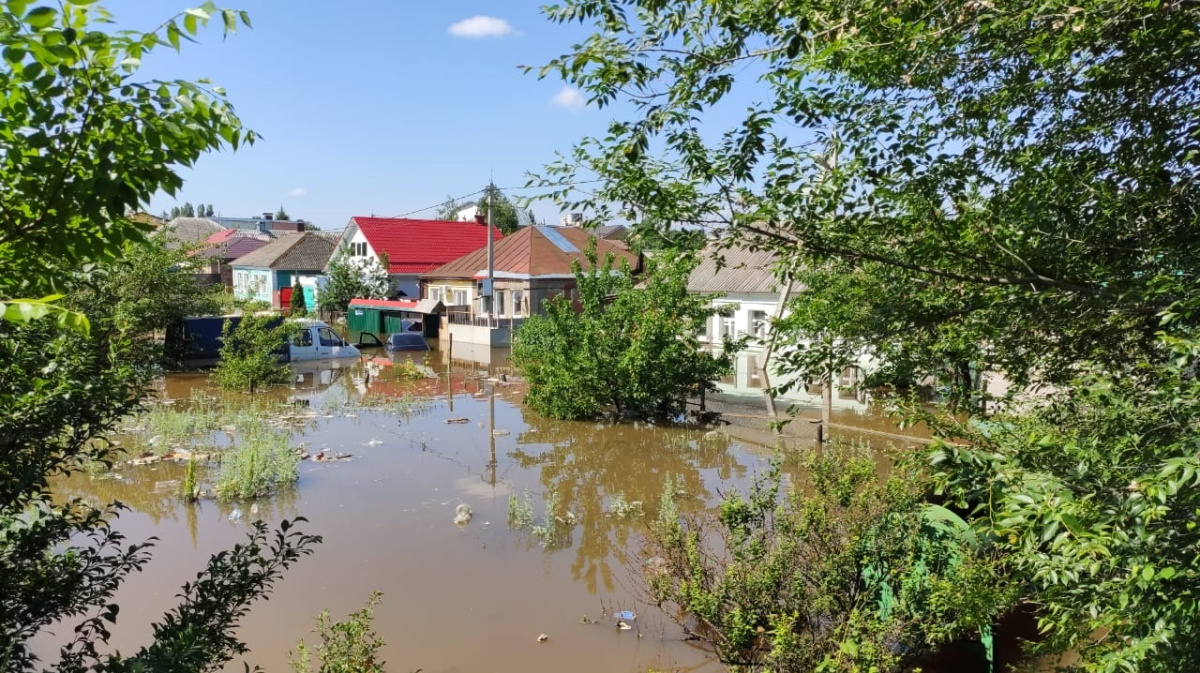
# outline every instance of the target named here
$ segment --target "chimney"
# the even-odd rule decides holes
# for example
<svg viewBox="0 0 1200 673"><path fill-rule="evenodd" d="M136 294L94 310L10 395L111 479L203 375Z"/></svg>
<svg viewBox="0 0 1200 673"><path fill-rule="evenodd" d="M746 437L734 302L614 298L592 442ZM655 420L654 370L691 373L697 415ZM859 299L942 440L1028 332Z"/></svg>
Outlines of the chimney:
<svg viewBox="0 0 1200 673"><path fill-rule="evenodd" d="M270 212L264 212L263 215L263 219L268 221L273 220L273 214Z"/></svg>
<svg viewBox="0 0 1200 673"><path fill-rule="evenodd" d="M487 217L486 213L481 212L477 212L475 216L475 220L477 224L483 225L487 225Z"/></svg>

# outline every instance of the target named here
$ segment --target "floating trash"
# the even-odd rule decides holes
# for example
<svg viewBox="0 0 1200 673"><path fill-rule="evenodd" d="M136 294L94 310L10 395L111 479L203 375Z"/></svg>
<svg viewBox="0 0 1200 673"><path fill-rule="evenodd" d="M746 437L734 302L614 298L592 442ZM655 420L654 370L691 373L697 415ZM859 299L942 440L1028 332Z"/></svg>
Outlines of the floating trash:
<svg viewBox="0 0 1200 673"><path fill-rule="evenodd" d="M469 419L465 418L453 418L451 419L446 419L446 424L464 424L469 422Z"/></svg>
<svg viewBox="0 0 1200 673"><path fill-rule="evenodd" d="M232 511L228 518L229 521L239 521L242 517L242 513L240 509L236 509Z"/></svg>
<svg viewBox="0 0 1200 673"><path fill-rule="evenodd" d="M617 621L617 628L620 630L630 630L633 628L629 624L623 621Z"/></svg>
<svg viewBox="0 0 1200 673"><path fill-rule="evenodd" d="M543 633L541 633L537 638L537 642L542 643L546 642L549 638L547 634Z"/></svg>
<svg viewBox="0 0 1200 673"><path fill-rule="evenodd" d="M457 505L453 522L458 525L465 525L470 521L473 515L473 511L469 505L464 503Z"/></svg>
<svg viewBox="0 0 1200 673"><path fill-rule="evenodd" d="M636 614L632 611L627 610L614 613L614 617L620 620L627 620L631 621L636 620Z"/></svg>

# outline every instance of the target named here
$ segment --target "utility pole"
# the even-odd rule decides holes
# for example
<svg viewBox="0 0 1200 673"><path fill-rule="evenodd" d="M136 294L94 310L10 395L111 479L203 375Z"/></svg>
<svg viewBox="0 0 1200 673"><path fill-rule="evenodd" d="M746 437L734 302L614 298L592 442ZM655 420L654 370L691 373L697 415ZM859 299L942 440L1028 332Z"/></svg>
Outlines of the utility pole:
<svg viewBox="0 0 1200 673"><path fill-rule="evenodd" d="M484 291L486 310L490 322L493 316L494 252L493 216L494 212L493 196L495 189L494 182L489 182L487 205L488 209L487 218L487 278L485 282Z"/></svg>

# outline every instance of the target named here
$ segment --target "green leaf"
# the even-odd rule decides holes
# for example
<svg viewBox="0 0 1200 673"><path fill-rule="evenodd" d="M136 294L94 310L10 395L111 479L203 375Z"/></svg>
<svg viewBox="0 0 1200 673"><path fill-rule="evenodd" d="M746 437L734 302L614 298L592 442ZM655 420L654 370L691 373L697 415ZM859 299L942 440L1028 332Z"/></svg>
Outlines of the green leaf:
<svg viewBox="0 0 1200 673"><path fill-rule="evenodd" d="M35 29L43 29L52 25L55 21L58 15L58 11L54 8L42 6L34 9L24 16L23 20Z"/></svg>
<svg viewBox="0 0 1200 673"><path fill-rule="evenodd" d="M210 17L209 13L200 8L189 8L184 10L184 14L201 20L207 21Z"/></svg>

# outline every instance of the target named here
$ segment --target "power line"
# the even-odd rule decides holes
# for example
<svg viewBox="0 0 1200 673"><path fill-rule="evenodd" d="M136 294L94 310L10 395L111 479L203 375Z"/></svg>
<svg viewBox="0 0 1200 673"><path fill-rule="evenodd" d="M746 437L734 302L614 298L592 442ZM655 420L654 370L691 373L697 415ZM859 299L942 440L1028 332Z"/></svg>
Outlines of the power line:
<svg viewBox="0 0 1200 673"><path fill-rule="evenodd" d="M441 207L450 202L458 202L486 192L491 187L500 193L533 189L555 190L565 188L573 188L579 185L591 184L604 181L600 179L594 179L572 183L552 186L532 186L508 187L497 187L493 185L461 196L448 198L431 205L393 216L393 219L404 218L419 213Z"/></svg>

